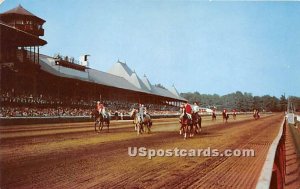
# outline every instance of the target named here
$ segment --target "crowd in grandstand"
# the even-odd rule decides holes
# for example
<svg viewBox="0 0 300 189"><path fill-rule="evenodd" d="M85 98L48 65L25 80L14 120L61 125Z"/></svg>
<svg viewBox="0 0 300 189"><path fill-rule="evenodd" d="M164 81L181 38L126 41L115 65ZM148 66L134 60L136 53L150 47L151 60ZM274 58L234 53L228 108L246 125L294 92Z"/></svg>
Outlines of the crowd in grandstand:
<svg viewBox="0 0 300 189"><path fill-rule="evenodd" d="M95 106L97 100L93 99L71 98L63 98L65 99L45 95L41 94L36 96L29 94L23 94L19 95L9 92L1 93L1 100L0 117L37 117L60 116L90 116ZM117 115L121 117L128 115L131 110L138 107L138 103L135 103L120 101L103 100L103 103L106 107L108 111L111 115ZM178 114L178 107L173 106L165 104L164 105L152 104L144 104L149 114Z"/></svg>

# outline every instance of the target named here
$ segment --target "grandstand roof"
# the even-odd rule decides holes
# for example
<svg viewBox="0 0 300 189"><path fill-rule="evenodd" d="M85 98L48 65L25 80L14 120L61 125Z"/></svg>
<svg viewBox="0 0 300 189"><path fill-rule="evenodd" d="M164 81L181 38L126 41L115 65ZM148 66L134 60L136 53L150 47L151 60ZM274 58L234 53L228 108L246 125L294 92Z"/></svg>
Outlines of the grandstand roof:
<svg viewBox="0 0 300 189"><path fill-rule="evenodd" d="M133 72L131 76L130 77L129 82L130 82L135 86L138 88L143 90L144 91L149 92L148 88L146 86L136 73L137 72Z"/></svg>
<svg viewBox="0 0 300 189"><path fill-rule="evenodd" d="M133 71L124 63L118 61L117 63L113 65L112 69L108 73L89 68L84 71L80 71L73 69L64 67L56 64L54 58L44 55L40 55L40 61L41 69L47 72L57 76L68 78L72 78L104 85L117 88L133 91L155 95L174 99L183 101L187 100L179 96L174 95L173 93L166 89L160 88L152 85L146 77L140 79L137 74Z"/></svg>
<svg viewBox="0 0 300 189"><path fill-rule="evenodd" d="M127 80L136 87L145 92L148 93L165 97L186 101L186 99L182 98L179 94L176 89L171 91L161 88L154 86L153 86L145 75L142 79L136 74L136 72L131 70L126 63L123 63L118 60L112 67L109 71L111 74L125 78Z"/></svg>
<svg viewBox="0 0 300 189"><path fill-rule="evenodd" d="M123 89L130 90L138 92L145 92L137 88L125 79L122 77L117 76L107 73L93 69L87 69L84 71L80 71L73 69L64 67L56 64L54 59L55 58L44 55L40 55L40 61L41 69L51 74L61 77L77 79L85 81L87 81L104 85Z"/></svg>
<svg viewBox="0 0 300 189"><path fill-rule="evenodd" d="M142 81L149 91L153 90L152 89L152 86L146 75L144 75L141 80L142 80Z"/></svg>
<svg viewBox="0 0 300 189"><path fill-rule="evenodd" d="M127 79L129 79L133 72L126 64L126 63L121 62L118 60L111 68L108 72L108 73L118 76L123 77Z"/></svg>
<svg viewBox="0 0 300 189"><path fill-rule="evenodd" d="M88 75L89 74L83 71L80 71L73 69L61 66L62 65L57 65L54 58L44 55L40 54L39 56L40 60L39 60L41 67L41 69L51 74L61 77L77 79L85 81L89 81Z"/></svg>
<svg viewBox="0 0 300 189"><path fill-rule="evenodd" d="M107 73L93 69L89 69L87 70L89 73L90 81L104 85L129 90L140 92L145 92L137 88L122 77L117 76Z"/></svg>
<svg viewBox="0 0 300 189"><path fill-rule="evenodd" d="M180 95L176 88L175 89L174 83L171 88L169 90L171 93L178 97L180 97Z"/></svg>

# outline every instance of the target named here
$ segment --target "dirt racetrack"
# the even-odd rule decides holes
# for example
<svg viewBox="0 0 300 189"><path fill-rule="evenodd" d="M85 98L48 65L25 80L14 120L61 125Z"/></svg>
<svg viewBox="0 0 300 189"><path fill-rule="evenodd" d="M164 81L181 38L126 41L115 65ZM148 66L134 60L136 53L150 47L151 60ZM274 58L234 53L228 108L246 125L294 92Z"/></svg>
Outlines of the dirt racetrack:
<svg viewBox="0 0 300 189"><path fill-rule="evenodd" d="M217 121L213 123L207 116L203 121L203 129L201 134L185 140L179 134L178 130L179 126L178 119L162 119L154 120L151 134L136 135L131 121L112 121L110 133L105 130L98 134L94 132L93 123L57 124L32 125L24 126L1 126L0 162L1 174L1 188L255 188L260 172L267 154L268 148L277 134L283 117L282 113L281 114L264 115L260 120L255 120L250 116L238 116L236 120L229 119L228 124L223 124L219 117ZM129 157L128 152L128 147L145 147L149 149L208 149L206 148L217 149L222 152L226 149L253 149L256 157L179 157L175 156L169 157L154 157L150 160L146 157Z"/></svg>

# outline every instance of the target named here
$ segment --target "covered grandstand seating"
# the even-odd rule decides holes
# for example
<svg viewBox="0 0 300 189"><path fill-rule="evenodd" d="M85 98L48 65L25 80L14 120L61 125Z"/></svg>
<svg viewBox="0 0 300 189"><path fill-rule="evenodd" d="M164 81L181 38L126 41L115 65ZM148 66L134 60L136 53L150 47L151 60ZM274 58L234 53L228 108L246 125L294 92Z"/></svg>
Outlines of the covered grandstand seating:
<svg viewBox="0 0 300 189"><path fill-rule="evenodd" d="M186 100L180 96L173 85L172 90L165 89L152 85L146 76L141 79L136 73L136 72L131 70L126 64L119 61L114 64L111 69L108 73L94 69L88 68L86 67L85 71L81 71L60 65L57 64L55 58L44 55L40 55L40 61L41 69L50 74L61 77L68 78L76 79L115 88L122 89L134 92L138 92L147 95L158 96L156 97L166 98L171 101L177 101L181 102Z"/></svg>

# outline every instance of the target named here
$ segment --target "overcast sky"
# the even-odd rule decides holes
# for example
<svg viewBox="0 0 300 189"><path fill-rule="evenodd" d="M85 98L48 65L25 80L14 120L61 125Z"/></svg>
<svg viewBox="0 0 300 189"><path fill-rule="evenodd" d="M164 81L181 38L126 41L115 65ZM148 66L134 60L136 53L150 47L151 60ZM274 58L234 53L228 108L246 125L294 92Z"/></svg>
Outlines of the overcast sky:
<svg viewBox="0 0 300 189"><path fill-rule="evenodd" d="M103 71L108 71L117 60L126 61L127 65L137 72L140 77L146 74L152 84L160 83L166 87L170 87L174 83L179 92L192 92L196 91L207 94L218 94L222 95L236 91L249 92L255 95L263 95L267 94L278 97L282 94L300 96L300 2L226 2L204 1L153 1L139 0L141 1L67 0L6 0L0 6L1 13L15 7L19 4L34 14L47 21L44 25L45 33L44 38L49 43L41 48L41 53L52 56L57 53L74 57L78 60L80 55L87 53L91 55L90 60L90 67Z"/></svg>

